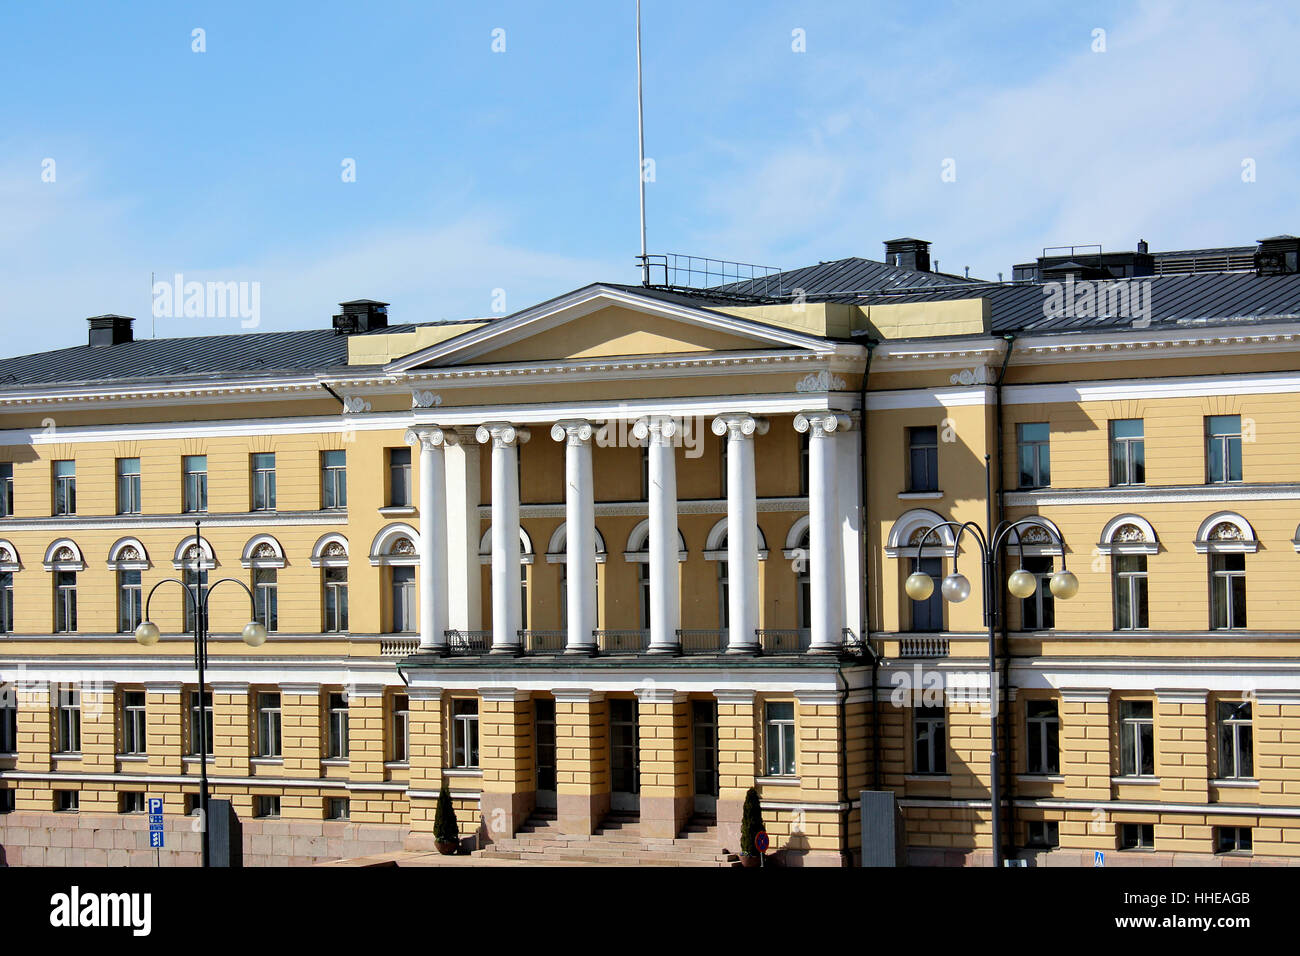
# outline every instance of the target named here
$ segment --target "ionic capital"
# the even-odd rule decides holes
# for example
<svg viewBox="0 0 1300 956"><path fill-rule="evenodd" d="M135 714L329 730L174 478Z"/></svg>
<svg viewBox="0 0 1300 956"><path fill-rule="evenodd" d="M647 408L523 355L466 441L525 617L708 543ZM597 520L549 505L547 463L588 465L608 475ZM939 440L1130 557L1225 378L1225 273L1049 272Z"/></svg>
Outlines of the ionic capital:
<svg viewBox="0 0 1300 956"><path fill-rule="evenodd" d="M479 425L475 433L477 441L481 444L491 442L494 448L503 448L521 445L527 442L531 436L530 429L507 422L490 422Z"/></svg>
<svg viewBox="0 0 1300 956"><path fill-rule="evenodd" d="M671 416L655 415L638 419L633 428L633 433L636 438L642 441L648 440L653 444L669 444L678 431L679 427L676 419Z"/></svg>
<svg viewBox="0 0 1300 956"><path fill-rule="evenodd" d="M769 429L769 423L766 418L758 417L745 413L730 413L716 417L712 423L712 430L715 435L720 436L727 435L730 440L739 440L751 437L756 434L761 435L766 434Z"/></svg>
<svg viewBox="0 0 1300 956"><path fill-rule="evenodd" d="M411 428L407 429L405 436L406 443L413 446L418 445L424 450L431 450L435 448L456 445L461 441L455 430L442 428L437 426Z"/></svg>
<svg viewBox="0 0 1300 956"><path fill-rule="evenodd" d="M852 418L844 413L829 411L800 412L794 419L794 428L801 433L809 433L814 438L825 438L838 431L849 431L852 427Z"/></svg>
<svg viewBox="0 0 1300 956"><path fill-rule="evenodd" d="M580 446L589 444L595 433L595 429L591 422L584 420L562 420L553 424L550 433L554 441L567 441L567 445Z"/></svg>

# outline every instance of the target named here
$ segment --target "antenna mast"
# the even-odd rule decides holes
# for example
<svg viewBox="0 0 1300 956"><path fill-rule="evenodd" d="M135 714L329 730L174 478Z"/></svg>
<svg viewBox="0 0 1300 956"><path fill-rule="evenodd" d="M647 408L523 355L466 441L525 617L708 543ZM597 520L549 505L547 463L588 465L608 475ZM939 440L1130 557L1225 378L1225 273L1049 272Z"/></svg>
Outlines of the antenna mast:
<svg viewBox="0 0 1300 956"><path fill-rule="evenodd" d="M638 134L639 162L638 169L640 204L640 234L641 238L640 255L642 285L649 286L649 278L646 239L645 188L645 164L641 49L641 1L637 0L636 9L637 22L636 33L637 88L638 108Z"/></svg>

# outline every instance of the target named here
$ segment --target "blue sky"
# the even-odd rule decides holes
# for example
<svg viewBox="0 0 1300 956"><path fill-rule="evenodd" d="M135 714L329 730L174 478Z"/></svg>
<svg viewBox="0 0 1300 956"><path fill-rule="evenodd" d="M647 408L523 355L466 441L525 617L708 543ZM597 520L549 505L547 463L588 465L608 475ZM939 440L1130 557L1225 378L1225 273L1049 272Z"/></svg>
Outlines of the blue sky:
<svg viewBox="0 0 1300 956"><path fill-rule="evenodd" d="M138 316L137 335L149 334L150 275L260 283L262 330L325 326L340 300L367 296L391 301L393 322L491 315L497 288L511 311L597 279L635 282L638 245L633 2L315 3L6 4L0 16L0 295L8 355L83 343L86 316L113 311ZM657 176L648 187L649 249L792 267L852 255L881 258L882 240L906 234L931 240L942 269L993 278L1050 245L1087 242L1127 250L1143 237L1156 249L1248 243L1279 232L1300 232L1300 120L1292 80L1300 10L1283 4L763 2L643 0L647 151ZM160 318L159 336L234 332L239 320ZM205 30L206 53L191 51L193 29ZM342 182L343 160L356 160L356 182ZM793 30L804 30L807 52L792 51ZM495 28L505 30L505 53L491 50ZM54 159L55 182L42 182L44 160ZM1242 182L1244 160L1254 160L1255 182ZM1095 30L1105 30L1105 52L1093 52ZM956 181L942 180L943 161L952 160Z"/></svg>

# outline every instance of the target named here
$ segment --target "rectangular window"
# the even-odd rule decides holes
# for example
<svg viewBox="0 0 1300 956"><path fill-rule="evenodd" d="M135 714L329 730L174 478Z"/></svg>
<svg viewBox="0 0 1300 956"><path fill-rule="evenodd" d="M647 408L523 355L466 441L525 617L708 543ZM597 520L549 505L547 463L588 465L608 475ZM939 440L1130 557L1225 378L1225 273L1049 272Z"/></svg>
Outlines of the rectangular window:
<svg viewBox="0 0 1300 956"><path fill-rule="evenodd" d="M415 603L415 568L408 566L396 566L391 568L392 584L392 632L407 632L416 630Z"/></svg>
<svg viewBox="0 0 1300 956"><path fill-rule="evenodd" d="M1059 756L1059 733L1060 723L1057 703L1053 701L1043 701L1029 700L1026 706L1026 771L1031 774L1058 774L1060 769Z"/></svg>
<svg viewBox="0 0 1300 956"><path fill-rule="evenodd" d="M53 515L72 515L76 513L76 489L75 460L60 460L53 462L54 485L53 492Z"/></svg>
<svg viewBox="0 0 1300 956"><path fill-rule="evenodd" d="M810 440L811 436L809 432L799 433L799 469L800 484L799 489L799 496L804 497L809 495L810 465Z"/></svg>
<svg viewBox="0 0 1300 956"><path fill-rule="evenodd" d="M1029 597L1022 600L1022 629L1027 631L1032 630L1046 630L1054 627L1054 597L1050 589L1050 580L1053 573L1054 565L1052 557L1037 556L1023 558L1023 568L1034 575L1037 581L1035 592Z"/></svg>
<svg viewBox="0 0 1300 956"><path fill-rule="evenodd" d="M388 450L389 478L389 505L393 507L409 507L413 505L411 489L412 452L410 448L392 448Z"/></svg>
<svg viewBox="0 0 1300 956"><path fill-rule="evenodd" d="M1242 480L1242 440L1241 419L1239 415L1206 416L1206 437L1207 483L1238 482Z"/></svg>
<svg viewBox="0 0 1300 956"><path fill-rule="evenodd" d="M1135 824L1128 823L1120 825L1120 849L1149 849L1154 847L1154 825L1149 823L1145 824Z"/></svg>
<svg viewBox="0 0 1300 956"><path fill-rule="evenodd" d="M346 567L328 567L323 569L323 581L324 631L329 632L344 632L348 630L348 571Z"/></svg>
<svg viewBox="0 0 1300 956"><path fill-rule="evenodd" d="M279 693L263 692L257 695L257 752L260 757L277 758L282 757L281 746L281 699Z"/></svg>
<svg viewBox="0 0 1300 956"><path fill-rule="evenodd" d="M0 634L13 632L14 628L13 599L13 572L3 570L0 574Z"/></svg>
<svg viewBox="0 0 1300 956"><path fill-rule="evenodd" d="M922 558L918 560L912 558L912 572L919 571L931 577L934 585L931 595L923 601L909 600L911 607L911 630L915 632L937 632L943 629L944 604L940 588L940 580L942 576L942 558Z"/></svg>
<svg viewBox="0 0 1300 956"><path fill-rule="evenodd" d="M69 571L57 571L55 575L55 631L61 633L70 633L77 631L77 573Z"/></svg>
<svg viewBox="0 0 1300 956"><path fill-rule="evenodd" d="M1211 582L1211 629L1238 629L1247 627L1245 555L1241 553L1211 554L1210 564Z"/></svg>
<svg viewBox="0 0 1300 956"><path fill-rule="evenodd" d="M1032 848L1054 849L1059 846L1059 824L1055 821L1028 821L1027 826L1027 845Z"/></svg>
<svg viewBox="0 0 1300 956"><path fill-rule="evenodd" d="M795 729L794 702L770 702L765 704L765 730L767 775L772 776L792 776L796 774Z"/></svg>
<svg viewBox="0 0 1300 956"><path fill-rule="evenodd" d="M1050 487L1050 427L1048 423L1029 423L1017 425L1018 443L1019 487L1025 489Z"/></svg>
<svg viewBox="0 0 1300 956"><path fill-rule="evenodd" d="M323 451L321 460L322 478L322 508L328 510L346 509L347 505L346 452L341 450Z"/></svg>
<svg viewBox="0 0 1300 956"><path fill-rule="evenodd" d="M15 790L7 788L0 788L0 814L10 813L14 811L15 807Z"/></svg>
<svg viewBox="0 0 1300 956"><path fill-rule="evenodd" d="M938 430L934 426L908 428L909 461L908 474L908 492L933 492L939 489L937 470Z"/></svg>
<svg viewBox="0 0 1300 956"><path fill-rule="evenodd" d="M330 820L340 820L344 821L350 819L350 804L348 798L331 797L327 799L326 806L326 818Z"/></svg>
<svg viewBox="0 0 1300 956"><path fill-rule="evenodd" d="M328 699L328 732L327 757L334 759L348 758L349 753L349 720L347 699L343 693L330 693Z"/></svg>
<svg viewBox="0 0 1300 956"><path fill-rule="evenodd" d="M728 440L725 436L720 443L720 472L721 476L720 489L720 498L725 499L728 494L729 466L728 463L728 450L729 444Z"/></svg>
<svg viewBox="0 0 1300 956"><path fill-rule="evenodd" d="M1111 484L1115 486L1145 484L1144 429L1144 421L1140 419L1123 419L1110 421L1111 477Z"/></svg>
<svg viewBox="0 0 1300 956"><path fill-rule="evenodd" d="M649 495L650 480L649 475L649 455L648 438L647 443L639 446L641 491L639 500L648 501Z"/></svg>
<svg viewBox="0 0 1300 956"><path fill-rule="evenodd" d="M120 633L131 633L142 621L142 589L141 570L123 570L117 572L118 580L118 629Z"/></svg>
<svg viewBox="0 0 1300 956"><path fill-rule="evenodd" d="M17 752L17 703L15 698L16 684L2 684L0 688L0 754L11 754Z"/></svg>
<svg viewBox="0 0 1300 956"><path fill-rule="evenodd" d="M280 797L271 795L260 795L254 798L254 816L260 818L278 818L280 814Z"/></svg>
<svg viewBox="0 0 1300 956"><path fill-rule="evenodd" d="M58 691L57 710L57 731L56 752L68 754L79 753L81 748L81 725L80 694L79 690L61 686Z"/></svg>
<svg viewBox="0 0 1300 956"><path fill-rule="evenodd" d="M60 790L56 792L56 801L55 808L57 812L77 812L79 809L79 792L74 790Z"/></svg>
<svg viewBox="0 0 1300 956"><path fill-rule="evenodd" d="M142 509L141 504L141 474L139 458L119 458L116 462L117 484L117 514L140 514Z"/></svg>
<svg viewBox="0 0 1300 956"><path fill-rule="evenodd" d="M1120 722L1121 774L1127 776L1154 776L1154 729L1153 704L1149 701L1121 701L1120 706Z"/></svg>
<svg viewBox="0 0 1300 956"><path fill-rule="evenodd" d="M1148 628L1148 600L1147 559L1145 555L1117 555L1112 558L1114 581L1113 587L1115 604L1114 613L1116 631Z"/></svg>
<svg viewBox="0 0 1300 956"><path fill-rule="evenodd" d="M191 455L182 457L182 474L183 494L182 509L184 513L200 513L208 511L208 479L206 455Z"/></svg>
<svg viewBox="0 0 1300 956"><path fill-rule="evenodd" d="M917 774L946 774L946 718L943 706L915 708L913 716L914 753L913 772Z"/></svg>
<svg viewBox="0 0 1300 956"><path fill-rule="evenodd" d="M211 755L213 750L214 728L211 692L204 692L201 699L198 691L190 691L189 699L188 754L194 756L202 754L205 742L207 754Z"/></svg>
<svg viewBox="0 0 1300 956"><path fill-rule="evenodd" d="M272 511L276 509L276 477L274 453L256 453L251 456L252 511Z"/></svg>
<svg viewBox="0 0 1300 956"><path fill-rule="evenodd" d="M144 755L147 751L146 694L142 691L129 691L122 694L122 755Z"/></svg>
<svg viewBox="0 0 1300 956"><path fill-rule="evenodd" d="M256 568L253 572L253 588L255 600L255 618L262 623L268 631L276 631L278 627L278 571L273 568Z"/></svg>
<svg viewBox="0 0 1300 956"><path fill-rule="evenodd" d="M1215 834L1216 851L1220 853L1250 853L1253 849L1253 833L1250 827L1215 827Z"/></svg>
<svg viewBox="0 0 1300 956"><path fill-rule="evenodd" d="M409 697L405 694L395 694L392 701L392 732L391 736L392 744L391 755L393 762L404 763L409 762Z"/></svg>
<svg viewBox="0 0 1300 956"><path fill-rule="evenodd" d="M1253 738L1252 703L1248 701L1220 701L1217 706L1218 726L1218 777L1225 779L1253 779Z"/></svg>
<svg viewBox="0 0 1300 956"><path fill-rule="evenodd" d="M197 605L196 588L200 590L208 585L208 572L205 570L201 572L191 569L183 569L182 574L182 580L187 590L186 594L180 595L184 605L185 632L193 633L196 621Z"/></svg>
<svg viewBox="0 0 1300 956"><path fill-rule="evenodd" d="M142 814L146 812L146 794L143 792L125 792L120 795L120 813Z"/></svg>
<svg viewBox="0 0 1300 956"><path fill-rule="evenodd" d="M650 574L648 562L637 562L638 589L638 604L640 628L644 630L649 630L651 626Z"/></svg>
<svg viewBox="0 0 1300 956"><path fill-rule="evenodd" d="M479 731L478 700L459 698L452 701L453 768L477 768L479 764Z"/></svg>
<svg viewBox="0 0 1300 956"><path fill-rule="evenodd" d="M13 464L9 462L0 463L0 517L8 517L13 515Z"/></svg>

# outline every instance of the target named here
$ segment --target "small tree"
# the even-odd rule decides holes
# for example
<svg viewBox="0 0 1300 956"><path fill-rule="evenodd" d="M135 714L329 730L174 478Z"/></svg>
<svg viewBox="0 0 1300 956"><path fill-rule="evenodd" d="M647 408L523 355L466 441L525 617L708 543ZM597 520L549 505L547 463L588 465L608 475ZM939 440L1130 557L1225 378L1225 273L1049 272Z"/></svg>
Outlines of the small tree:
<svg viewBox="0 0 1300 956"><path fill-rule="evenodd" d="M434 823L434 833L435 841L442 843L458 843L460 839L457 820L446 780L442 782L436 809Z"/></svg>
<svg viewBox="0 0 1300 956"><path fill-rule="evenodd" d="M740 836L740 852L745 855L758 855L754 842L755 834L766 829L761 814L759 797L755 789L751 787L747 791L743 806Z"/></svg>

